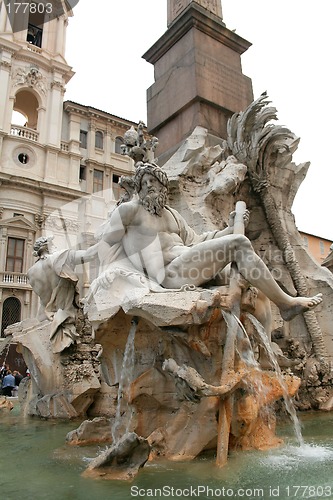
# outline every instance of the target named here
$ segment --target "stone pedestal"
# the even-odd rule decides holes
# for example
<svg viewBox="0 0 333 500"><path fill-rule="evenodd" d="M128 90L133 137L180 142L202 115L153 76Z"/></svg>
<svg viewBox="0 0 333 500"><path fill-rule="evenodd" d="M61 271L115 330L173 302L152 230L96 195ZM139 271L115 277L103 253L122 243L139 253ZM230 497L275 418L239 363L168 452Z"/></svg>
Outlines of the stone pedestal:
<svg viewBox="0 0 333 500"><path fill-rule="evenodd" d="M232 391L235 395L235 414L231 431L233 446L249 449L258 449L263 447L261 435L265 430L266 447L277 446L282 441L275 437L272 417L267 421L267 406L282 397L283 391L274 373L263 372L259 369L243 369L244 364L238 353L251 348L245 339L237 339L235 369L238 373L243 372L237 383L231 381L225 393L219 392L223 368L223 355L226 339L230 333L223 314L228 314L230 297L227 293L228 287L219 287L214 289L198 289L184 292L167 291L160 293L149 293L126 303L126 313L122 310L115 311L113 304L108 311L107 303L112 291L104 291L105 300L101 309L96 308L93 302L87 305L88 317L95 326L95 338L104 348L100 358L102 379L101 389L95 398L95 402L89 410L89 415L95 417L108 414L112 421L115 415L116 395L113 393L113 407L109 404L112 400L111 389L120 385L123 361L133 317L136 317L136 330L134 340L135 355L132 361L132 381L122 394L122 404L126 403L122 418L126 417L125 413L132 415L128 429L147 439L151 449L150 458L155 459L162 456L172 460L190 460L207 450L215 450L219 431L218 422L219 400ZM290 395L294 395L301 380L291 377L286 381ZM176 375L166 369L165 361L171 359L180 369ZM232 380L234 376L232 370L226 378ZM261 395L257 389L260 384L264 388ZM88 438L80 437L84 441Z"/></svg>
<svg viewBox="0 0 333 500"><path fill-rule="evenodd" d="M196 2L191 2L170 25L168 31L142 56L155 67L155 82L147 91L148 128L150 133L158 137L160 145L158 151L160 165L193 130L197 126L204 126L212 136L226 138L227 132L226 128L228 119L234 113L245 109L253 99L252 82L242 72L240 56L250 47L250 43L235 33L227 29L221 18L209 11Z"/></svg>

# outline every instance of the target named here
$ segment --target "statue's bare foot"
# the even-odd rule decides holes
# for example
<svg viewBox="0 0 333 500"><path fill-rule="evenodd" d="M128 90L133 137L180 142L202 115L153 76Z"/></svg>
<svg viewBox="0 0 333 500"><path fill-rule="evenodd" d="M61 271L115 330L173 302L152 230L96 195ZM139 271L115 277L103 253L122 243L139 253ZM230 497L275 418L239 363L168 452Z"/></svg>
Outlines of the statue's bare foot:
<svg viewBox="0 0 333 500"><path fill-rule="evenodd" d="M314 308L322 302L322 294L320 293L312 297L294 297L291 305L279 309L282 317L285 321L289 321L297 315L312 309Z"/></svg>

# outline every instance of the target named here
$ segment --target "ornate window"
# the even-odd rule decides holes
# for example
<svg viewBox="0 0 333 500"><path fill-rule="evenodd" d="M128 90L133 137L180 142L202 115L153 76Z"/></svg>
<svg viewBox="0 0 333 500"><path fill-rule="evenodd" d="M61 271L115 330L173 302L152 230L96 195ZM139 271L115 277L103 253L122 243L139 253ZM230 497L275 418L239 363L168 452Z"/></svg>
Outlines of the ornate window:
<svg viewBox="0 0 333 500"><path fill-rule="evenodd" d="M102 131L96 131L95 136L95 148L102 149L103 149L104 136Z"/></svg>
<svg viewBox="0 0 333 500"><path fill-rule="evenodd" d="M116 137L115 142L115 153L121 154L121 146L123 145L124 141L122 137Z"/></svg>
<svg viewBox="0 0 333 500"><path fill-rule="evenodd" d="M7 250L6 267L6 271L10 272L23 273L24 249L24 243L25 243L24 239L15 238L9 237L8 239Z"/></svg>
<svg viewBox="0 0 333 500"><path fill-rule="evenodd" d="M93 177L93 193L95 193L99 192L103 190L103 176L104 178L103 171L102 171L95 169L94 168Z"/></svg>
<svg viewBox="0 0 333 500"><path fill-rule="evenodd" d="M80 147L84 149L87 149L87 135L88 135L87 131L81 130L80 131Z"/></svg>

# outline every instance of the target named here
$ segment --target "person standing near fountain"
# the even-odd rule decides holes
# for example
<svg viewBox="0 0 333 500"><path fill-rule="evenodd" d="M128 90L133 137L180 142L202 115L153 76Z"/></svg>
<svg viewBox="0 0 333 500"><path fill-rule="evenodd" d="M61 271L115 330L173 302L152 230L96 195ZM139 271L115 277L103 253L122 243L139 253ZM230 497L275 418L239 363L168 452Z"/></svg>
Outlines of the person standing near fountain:
<svg viewBox="0 0 333 500"><path fill-rule="evenodd" d="M9 397L12 396L12 392L15 387L16 383L15 382L15 378L12 373L9 369L7 373L4 377L2 381L2 395L9 396Z"/></svg>
<svg viewBox="0 0 333 500"><path fill-rule="evenodd" d="M42 237L37 239L34 246L34 254L37 258L36 262L28 271L27 276L34 292L40 297L41 305L38 317L40 321L47 319L51 321L51 327L50 338L53 348L54 353L60 352L73 343L78 337L75 325L76 313L79 306L79 294L77 286L78 278L74 271L76 265L92 260L97 257L98 249L98 243L94 245L86 250L74 250L70 249L55 251L52 241L54 236Z"/></svg>
<svg viewBox="0 0 333 500"><path fill-rule="evenodd" d="M134 179L138 198L119 205L112 213L108 223L103 227L102 240L111 246L121 244L129 264L136 270L142 272L148 277L166 289L175 289L187 285L201 286L208 282L230 263L235 262L241 275L251 284L260 290L279 307L282 318L288 321L298 314L313 308L322 302L322 295L318 294L312 297L292 297L285 293L276 282L265 264L255 252L247 237L233 233L233 213L230 217L229 225L226 229L213 231L197 235L178 212L166 205L168 189L168 178L164 171L155 164L141 162L136 170Z"/></svg>

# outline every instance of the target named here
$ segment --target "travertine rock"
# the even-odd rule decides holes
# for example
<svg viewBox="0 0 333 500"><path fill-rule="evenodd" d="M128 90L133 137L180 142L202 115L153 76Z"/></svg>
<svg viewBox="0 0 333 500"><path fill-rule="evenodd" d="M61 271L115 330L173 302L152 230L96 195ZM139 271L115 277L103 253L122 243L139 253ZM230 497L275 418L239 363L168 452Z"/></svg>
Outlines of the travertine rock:
<svg viewBox="0 0 333 500"><path fill-rule="evenodd" d="M91 444L96 443L105 443L112 442L112 438L111 425L110 419L103 417L97 417L91 420L87 420L83 421L81 425L76 429L68 433L66 437L66 442L71 445L78 445L82 446Z"/></svg>
<svg viewBox="0 0 333 500"><path fill-rule="evenodd" d="M10 332L14 343L18 344L18 350L22 353L30 372L30 377L22 382L19 387L19 399L24 412L30 415L35 415L47 418L74 418L85 415L94 400L94 396L100 387L98 353L101 347L96 345L91 336L91 331L87 330L87 323L83 320L77 323L78 336L81 336L81 344L71 346L61 353L54 353L50 339L50 321L41 322L29 320L12 326Z"/></svg>
<svg viewBox="0 0 333 500"><path fill-rule="evenodd" d="M133 433L129 433L123 436L121 440L103 452L89 464L88 468L84 471L83 476L88 477L118 480L125 480L132 479L137 473L140 468L144 466L149 457L150 447L147 441Z"/></svg>

